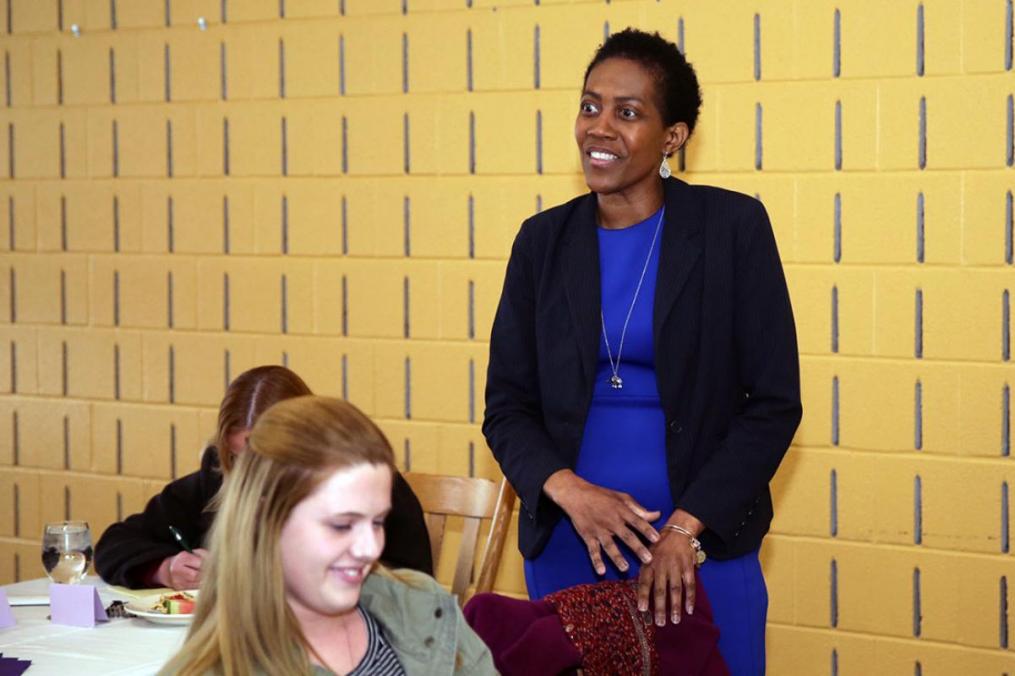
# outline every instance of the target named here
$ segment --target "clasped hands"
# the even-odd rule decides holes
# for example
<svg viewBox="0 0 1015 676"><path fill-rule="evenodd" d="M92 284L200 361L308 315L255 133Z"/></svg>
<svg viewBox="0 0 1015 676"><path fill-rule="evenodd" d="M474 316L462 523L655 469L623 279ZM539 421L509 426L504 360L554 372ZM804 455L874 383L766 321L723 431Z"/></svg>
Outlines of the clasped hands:
<svg viewBox="0 0 1015 676"><path fill-rule="evenodd" d="M661 516L660 512L646 510L628 494L604 488L585 481L569 470L561 470L550 476L544 484L544 493L564 510L586 546L592 564L598 575L606 574L603 551L620 571L628 571L629 565L618 547L617 539L624 543L642 562L638 583L638 606L640 611L648 612L651 605L657 627L666 625L667 600L670 608L670 622L680 623L682 608L690 615L694 610L696 553L687 535L669 530L659 533L650 523ZM698 535L703 529L703 524L692 515L678 509L669 520ZM642 538L650 543L647 547Z"/></svg>

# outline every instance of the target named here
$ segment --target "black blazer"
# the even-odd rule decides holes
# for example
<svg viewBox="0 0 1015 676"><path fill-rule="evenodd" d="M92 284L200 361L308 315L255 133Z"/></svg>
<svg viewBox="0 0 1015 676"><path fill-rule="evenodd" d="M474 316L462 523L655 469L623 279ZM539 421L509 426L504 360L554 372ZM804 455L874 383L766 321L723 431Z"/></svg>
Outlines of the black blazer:
<svg viewBox="0 0 1015 676"><path fill-rule="evenodd" d="M223 476L219 467L217 450L210 446L204 451L200 470L167 484L161 493L151 498L144 511L108 527L96 545L94 562L97 573L108 583L135 588L145 586L145 574L163 560L180 552L181 548L170 535L168 525L176 525L192 547L206 546L205 539L216 513L205 509L222 485ZM400 473L396 472L393 481L392 508L385 523L386 542L381 558L382 563L394 568L412 568L432 575L433 567L429 538L422 509L418 499Z"/></svg>
<svg viewBox="0 0 1015 676"><path fill-rule="evenodd" d="M710 556L720 559L738 556L758 548L773 515L769 483L790 443L801 418L798 351L790 301L772 229L761 202L737 193L671 179L664 181L666 211L653 312L656 379L665 419L669 482L674 504L699 518L708 527L700 540ZM539 554L563 512L542 493L543 482L555 471L575 467L592 395L600 337L600 276L595 194L588 194L525 220L514 243L491 336L483 431L500 467L521 498L520 551L530 559Z"/></svg>

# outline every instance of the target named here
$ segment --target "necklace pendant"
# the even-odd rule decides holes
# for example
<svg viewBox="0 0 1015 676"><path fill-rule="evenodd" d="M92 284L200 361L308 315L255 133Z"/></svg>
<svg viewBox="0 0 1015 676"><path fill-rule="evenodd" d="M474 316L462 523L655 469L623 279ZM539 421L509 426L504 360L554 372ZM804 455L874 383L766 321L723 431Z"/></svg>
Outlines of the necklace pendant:
<svg viewBox="0 0 1015 676"><path fill-rule="evenodd" d="M615 374L610 377L609 383L613 389L622 389L623 385L623 380L617 375Z"/></svg>

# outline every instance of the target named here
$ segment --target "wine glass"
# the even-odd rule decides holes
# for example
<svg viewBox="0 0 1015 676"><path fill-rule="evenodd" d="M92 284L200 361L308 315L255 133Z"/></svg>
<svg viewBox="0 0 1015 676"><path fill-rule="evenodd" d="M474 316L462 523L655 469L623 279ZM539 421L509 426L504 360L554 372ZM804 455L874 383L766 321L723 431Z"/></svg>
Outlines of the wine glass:
<svg viewBox="0 0 1015 676"><path fill-rule="evenodd" d="M64 521L45 524L42 542L42 562L48 576L53 582L65 584L75 584L80 582L85 575L92 558L93 552L90 530L86 521Z"/></svg>

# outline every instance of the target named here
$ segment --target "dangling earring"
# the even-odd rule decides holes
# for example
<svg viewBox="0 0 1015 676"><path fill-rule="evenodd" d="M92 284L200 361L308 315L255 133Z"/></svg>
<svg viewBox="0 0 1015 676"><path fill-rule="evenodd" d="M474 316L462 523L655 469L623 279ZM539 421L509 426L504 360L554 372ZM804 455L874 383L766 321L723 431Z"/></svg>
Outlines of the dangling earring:
<svg viewBox="0 0 1015 676"><path fill-rule="evenodd" d="M669 178L672 174L670 167L668 163L668 156L664 152L662 159L658 172L661 178L665 180Z"/></svg>

